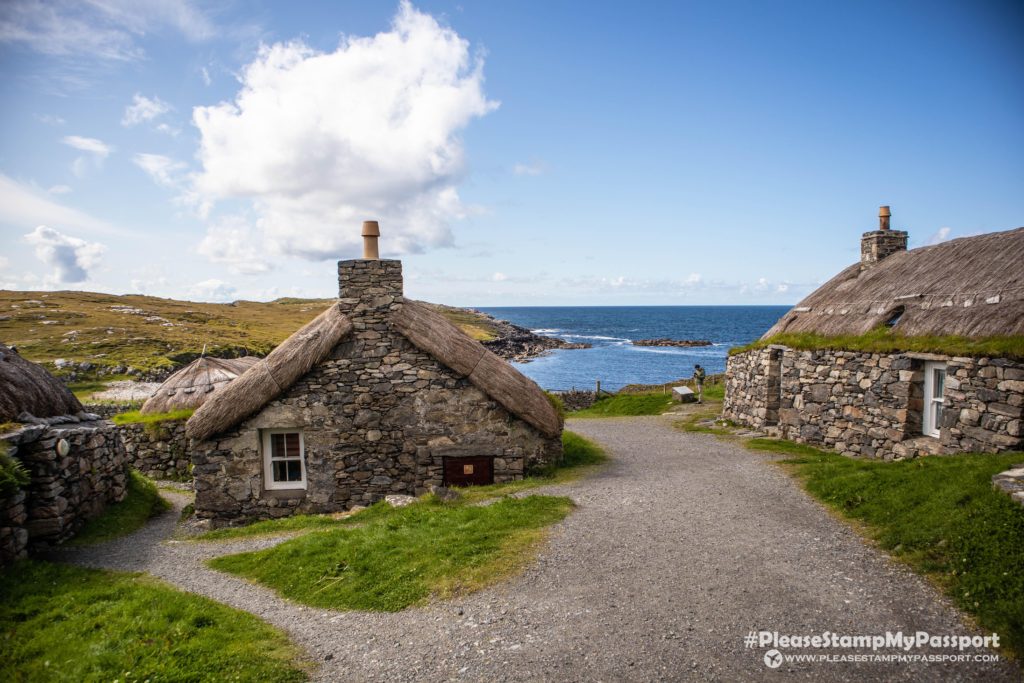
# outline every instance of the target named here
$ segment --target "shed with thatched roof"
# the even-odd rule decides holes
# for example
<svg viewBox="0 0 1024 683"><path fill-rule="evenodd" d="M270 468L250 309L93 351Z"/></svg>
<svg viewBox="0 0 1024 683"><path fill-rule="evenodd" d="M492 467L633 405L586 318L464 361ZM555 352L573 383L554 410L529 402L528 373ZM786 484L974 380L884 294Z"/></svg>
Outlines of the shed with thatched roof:
<svg viewBox="0 0 1024 683"><path fill-rule="evenodd" d="M23 359L15 350L0 343L0 422L15 422L21 414L26 413L37 418L42 418L66 415L75 415L83 410L82 406L66 386L41 366Z"/></svg>
<svg viewBox="0 0 1024 683"><path fill-rule="evenodd" d="M729 419L801 442L831 447L847 454L891 459L933 453L1016 450L1024 444L1024 334L1024 228L963 238L907 251L907 232L889 229L890 207L881 207L879 229L862 235L860 263L849 266L786 313L752 349L729 356L724 414Z"/></svg>
<svg viewBox="0 0 1024 683"><path fill-rule="evenodd" d="M331 512L374 502L389 494L420 494L435 486L495 483L519 479L530 466L560 459L562 419L542 389L427 306L403 298L401 261L374 259L375 249L366 258L339 262L340 299L199 407L185 425L192 442L197 514L217 525L300 512Z"/></svg>
<svg viewBox="0 0 1024 683"><path fill-rule="evenodd" d="M251 356L229 359L214 358L202 356L175 372L163 382L159 388L142 406L141 412L146 414L163 413L179 410L196 409L214 394L255 364L260 359Z"/></svg>

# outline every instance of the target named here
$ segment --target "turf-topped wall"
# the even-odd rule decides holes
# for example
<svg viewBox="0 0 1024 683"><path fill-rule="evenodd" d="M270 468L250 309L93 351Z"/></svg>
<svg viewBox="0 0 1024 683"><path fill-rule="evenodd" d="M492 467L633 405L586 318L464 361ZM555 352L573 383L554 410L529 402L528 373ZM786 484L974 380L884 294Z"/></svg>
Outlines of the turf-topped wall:
<svg viewBox="0 0 1024 683"><path fill-rule="evenodd" d="M784 346L774 345L729 356L723 417L798 442L832 448L845 454L889 459L934 453L997 452L1020 449L1024 444L1024 363L1005 359L956 357L914 353L887 354L832 350L797 350ZM939 363L946 371L938 438L924 435L924 371L927 363Z"/></svg>
<svg viewBox="0 0 1024 683"><path fill-rule="evenodd" d="M23 554L24 543L30 548L58 544L73 536L86 521L100 514L108 503L122 501L126 493L127 474L125 450L113 424L103 421L87 421L52 425L29 425L0 437L9 447L9 455L21 462L28 471L29 481L15 493L0 502L0 523L5 524L0 537L24 541L20 551L13 542L14 557L9 557L6 542L2 560L7 561ZM18 495L24 493L23 511L19 511Z"/></svg>
<svg viewBox="0 0 1024 683"><path fill-rule="evenodd" d="M148 477L156 479L186 480L191 479L190 462L185 434L185 419L148 423L140 423L119 425L120 434L124 444L128 464Z"/></svg>

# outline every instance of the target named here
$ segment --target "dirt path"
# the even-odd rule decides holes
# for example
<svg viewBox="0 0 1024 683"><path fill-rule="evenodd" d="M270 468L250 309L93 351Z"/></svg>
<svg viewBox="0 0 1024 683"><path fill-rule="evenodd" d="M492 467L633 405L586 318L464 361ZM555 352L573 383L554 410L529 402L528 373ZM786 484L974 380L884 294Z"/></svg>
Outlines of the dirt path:
<svg viewBox="0 0 1024 683"><path fill-rule="evenodd" d="M571 495L580 507L554 529L550 545L520 578L465 599L392 614L341 613L296 606L255 585L204 568L206 557L274 543L266 540L225 543L160 543L172 530L176 516L168 515L133 536L97 548L65 553L66 559L88 565L150 572L180 587L249 611L284 629L321 664L318 680L605 680L609 681L799 679L829 680L1019 680L1019 673L1009 665L976 663L783 663L778 671L767 668L762 658L768 648L745 649L744 636L757 629L804 636L825 633L877 635L890 631L971 634L958 613L924 581L864 544L848 527L834 520L763 456L707 436L677 432L667 418L576 420L568 427L606 446L615 461L597 475L550 492Z"/></svg>

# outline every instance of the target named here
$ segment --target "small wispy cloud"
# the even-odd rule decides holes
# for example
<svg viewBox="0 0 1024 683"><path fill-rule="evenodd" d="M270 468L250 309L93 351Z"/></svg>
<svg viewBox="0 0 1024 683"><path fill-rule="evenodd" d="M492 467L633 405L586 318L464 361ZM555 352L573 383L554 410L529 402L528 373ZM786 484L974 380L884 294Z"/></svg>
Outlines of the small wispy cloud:
<svg viewBox="0 0 1024 683"><path fill-rule="evenodd" d="M133 97L131 104L127 106L120 124L127 127L150 121L166 113L171 109L170 105L163 101L158 97L149 98L136 92Z"/></svg>
<svg viewBox="0 0 1024 683"><path fill-rule="evenodd" d="M73 135L71 136L66 136L60 141L64 144L81 151L93 154L102 158L106 158L114 149L99 139Z"/></svg>
<svg viewBox="0 0 1024 683"><path fill-rule="evenodd" d="M194 284L187 289L187 296L191 299L197 299L201 301L222 302L231 301L234 297L237 290L235 287L221 280L215 278L211 278Z"/></svg>
<svg viewBox="0 0 1024 683"><path fill-rule="evenodd" d="M44 115L37 115L37 119L41 122L47 125L56 126L66 125L66 120L59 116L46 114Z"/></svg>
<svg viewBox="0 0 1024 683"><path fill-rule="evenodd" d="M206 67L200 67L200 73L203 81L206 86L212 85L212 78L209 71Z"/></svg>
<svg viewBox="0 0 1024 683"><path fill-rule="evenodd" d="M62 184L58 184L50 187L47 191L49 194L56 195L66 194L72 192L72 188L70 186Z"/></svg>
<svg viewBox="0 0 1024 683"><path fill-rule="evenodd" d="M514 165L513 172L515 175L526 176L538 176L544 173L547 169L546 165L543 161L535 160L528 163L518 163Z"/></svg>
<svg viewBox="0 0 1024 683"><path fill-rule="evenodd" d="M508 280L508 276L501 272L495 272L491 279L495 282L503 282Z"/></svg>
<svg viewBox="0 0 1024 683"><path fill-rule="evenodd" d="M158 184L165 187L176 187L180 181L179 173L187 167L184 163L159 154L139 153L133 156L133 163L145 172Z"/></svg>
<svg viewBox="0 0 1024 683"><path fill-rule="evenodd" d="M942 227L930 236L925 243L926 246L937 245L950 239L951 227Z"/></svg>

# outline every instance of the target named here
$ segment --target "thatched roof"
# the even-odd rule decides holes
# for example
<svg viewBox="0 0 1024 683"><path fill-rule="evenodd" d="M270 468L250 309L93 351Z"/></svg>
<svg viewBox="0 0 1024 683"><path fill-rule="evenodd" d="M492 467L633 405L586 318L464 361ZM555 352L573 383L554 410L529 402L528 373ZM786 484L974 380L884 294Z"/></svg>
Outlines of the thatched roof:
<svg viewBox="0 0 1024 683"><path fill-rule="evenodd" d="M423 304L406 300L398 310L391 314L391 324L414 345L468 380L509 411L548 436L558 436L562 427L562 420L542 390L533 382L472 339L442 316ZM276 348L272 353L218 391L198 409L187 422L187 436L197 440L202 440L228 429L261 409L265 404L285 391L296 381L329 355L331 351L352 329L352 323L333 305L323 313Z"/></svg>
<svg viewBox="0 0 1024 683"><path fill-rule="evenodd" d="M201 357L172 374L144 404L141 409L141 413L164 413L176 410L195 409L204 403L216 391L221 389L256 363L260 358L250 356L231 359Z"/></svg>
<svg viewBox="0 0 1024 683"><path fill-rule="evenodd" d="M785 315L764 335L765 339L780 333L808 332L830 336L863 334L900 316L892 330L906 336L951 335L971 338L1024 335L1024 227L1013 230L963 238L894 254L862 270L859 263L847 268L807 297Z"/></svg>
<svg viewBox="0 0 1024 683"><path fill-rule="evenodd" d="M186 423L187 437L202 440L231 427L256 412L287 389L313 367L327 357L331 351L352 329L351 323L334 304L279 345L265 358L259 361L201 405Z"/></svg>
<svg viewBox="0 0 1024 683"><path fill-rule="evenodd" d="M562 430L562 420L544 392L538 385L464 333L440 314L421 303L406 300L402 307L391 316L391 323L413 344L456 372L467 377L469 381L513 414L527 422L549 437L557 436Z"/></svg>
<svg viewBox="0 0 1024 683"><path fill-rule="evenodd" d="M14 421L23 412L27 412L36 417L51 417L60 415L75 414L84 409L68 388L41 366L26 360L7 346L0 344L0 422Z"/></svg>

